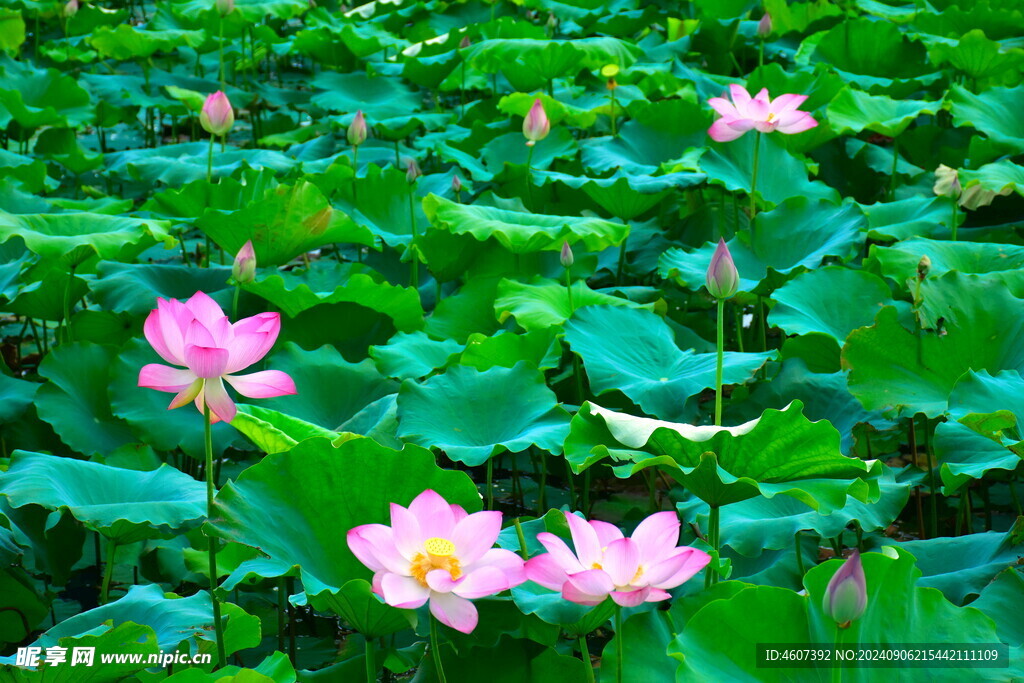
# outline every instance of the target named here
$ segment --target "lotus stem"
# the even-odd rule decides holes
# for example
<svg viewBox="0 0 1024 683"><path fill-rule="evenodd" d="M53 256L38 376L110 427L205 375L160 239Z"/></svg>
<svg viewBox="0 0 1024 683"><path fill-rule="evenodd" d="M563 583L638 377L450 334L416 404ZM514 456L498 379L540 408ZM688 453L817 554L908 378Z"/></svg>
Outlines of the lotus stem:
<svg viewBox="0 0 1024 683"><path fill-rule="evenodd" d="M958 226L957 228L958 210L958 200L954 196L953 201L951 223L951 241L957 241L957 234Z"/></svg>
<svg viewBox="0 0 1024 683"><path fill-rule="evenodd" d="M802 580L805 573L805 569L802 555L801 544L802 535L801 531L797 531L794 536L796 560L799 574Z"/></svg>
<svg viewBox="0 0 1024 683"><path fill-rule="evenodd" d="M71 342L71 334L69 325L70 317L70 294L74 279L74 275L75 267L71 265L65 289L63 303L63 318L62 325L63 331L62 342Z"/></svg>
<svg viewBox="0 0 1024 683"><path fill-rule="evenodd" d="M753 220L756 214L756 203L755 199L757 186L761 140L761 132L757 131L755 135L755 139L753 156L752 183L750 195L750 212L751 230L753 227ZM737 231L740 225L737 225Z"/></svg>
<svg viewBox="0 0 1024 683"><path fill-rule="evenodd" d="M447 683L442 664L440 653L438 646L438 635L437 620L431 613L430 620L430 646L436 671L437 678L440 683Z"/></svg>
<svg viewBox="0 0 1024 683"><path fill-rule="evenodd" d="M487 461L486 470L487 502L487 510L494 510L493 479L493 457L489 457Z"/></svg>
<svg viewBox="0 0 1024 683"><path fill-rule="evenodd" d="M418 259L418 253L416 250L416 246L418 234L415 217L414 202L414 196L415 188L410 186L409 203L409 214L412 233L412 239L410 245L411 254L410 267L410 283L413 288L418 290L419 284Z"/></svg>
<svg viewBox="0 0 1024 683"><path fill-rule="evenodd" d="M528 154L526 166L527 166L526 173L527 197L530 211L534 210L532 195L532 159L534 151L534 145L530 144L528 148Z"/></svg>
<svg viewBox="0 0 1024 683"><path fill-rule="evenodd" d="M610 103L611 111L610 115L611 133L613 137L617 137L618 133L617 130L616 107L616 99L615 90L613 87L610 91Z"/></svg>
<svg viewBox="0 0 1024 683"><path fill-rule="evenodd" d="M717 302L717 339L716 348L717 352L716 361L715 402L715 426L721 426L722 402L723 365L724 355L724 299L718 297Z"/></svg>
<svg viewBox="0 0 1024 683"><path fill-rule="evenodd" d="M218 38L219 60L219 78L221 87L221 91L226 91L223 42L223 17L220 17L218 21Z"/></svg>
<svg viewBox="0 0 1024 683"><path fill-rule="evenodd" d="M232 312L232 320L238 320L238 305L240 289L240 284L236 283L233 297Z"/></svg>
<svg viewBox="0 0 1024 683"><path fill-rule="evenodd" d="M372 639L368 637L365 637L365 653L366 667L367 683L375 683L377 679L376 673L375 650Z"/></svg>
<svg viewBox="0 0 1024 683"><path fill-rule="evenodd" d="M117 543L111 539L107 540L107 553L101 589L100 604L107 604L109 597L109 588L111 580L115 557Z"/></svg>
<svg viewBox="0 0 1024 683"><path fill-rule="evenodd" d="M937 528L938 513L937 510L937 492L934 461L928 433L927 416L924 416L925 429L924 433L925 447L925 451L928 469L930 497L929 505L930 511L929 529L931 538L938 537Z"/></svg>
<svg viewBox="0 0 1024 683"><path fill-rule="evenodd" d="M214 536L208 534L210 587L219 666L223 668L226 664L226 658L220 602L216 592L217 577L216 548L217 544ZM210 409L204 398L205 471L207 494L207 520L212 519L214 506L214 479L211 414Z"/></svg>
<svg viewBox="0 0 1024 683"><path fill-rule="evenodd" d="M212 182L212 170L214 147L215 141L215 137L211 134L209 142L207 166L207 182L210 183Z"/></svg>
<svg viewBox="0 0 1024 683"><path fill-rule="evenodd" d="M719 536L720 514L720 507L716 505L710 505L707 539L709 544L713 550L713 560L715 564L715 568L707 567L705 577L705 589L718 582L717 581L717 570L719 563Z"/></svg>
<svg viewBox="0 0 1024 683"><path fill-rule="evenodd" d="M514 524L516 531L520 548L520 552L521 556L524 561L529 559L529 555L526 542L525 537L519 517L515 517Z"/></svg>
<svg viewBox="0 0 1024 683"><path fill-rule="evenodd" d="M832 683L841 683L842 679L842 669L841 662L837 659L833 663L831 671L831 677ZM835 647L837 651L842 648L844 638L843 637L845 629L841 628L837 624L836 628Z"/></svg>
<svg viewBox="0 0 1024 683"><path fill-rule="evenodd" d="M588 467L583 473L583 480L582 503L581 511L586 515L589 515L590 501L591 469Z"/></svg>
<svg viewBox="0 0 1024 683"><path fill-rule="evenodd" d="M615 605L615 636L617 651L616 683L622 683L623 679L623 643L624 637L622 625L622 608L617 602Z"/></svg>
<svg viewBox="0 0 1024 683"><path fill-rule="evenodd" d="M585 672L587 683L595 683L595 675L587 641L586 634L584 634L579 636L578 640L582 658L586 666Z"/></svg>

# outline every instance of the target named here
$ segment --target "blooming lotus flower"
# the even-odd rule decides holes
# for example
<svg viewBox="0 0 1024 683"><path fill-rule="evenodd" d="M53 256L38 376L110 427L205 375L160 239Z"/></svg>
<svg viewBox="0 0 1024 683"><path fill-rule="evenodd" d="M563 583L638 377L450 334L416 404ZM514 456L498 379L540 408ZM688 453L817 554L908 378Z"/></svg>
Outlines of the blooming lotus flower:
<svg viewBox="0 0 1024 683"><path fill-rule="evenodd" d="M253 246L251 240L248 240L239 251L236 256L233 264L232 275L235 281L240 284L248 283L253 281L255 276L256 262L256 258Z"/></svg>
<svg viewBox="0 0 1024 683"><path fill-rule="evenodd" d="M866 582L859 551L855 549L829 581L823 599L823 609L826 614L835 620L839 628L848 628L851 622L861 616L865 610L867 602L866 587Z"/></svg>
<svg viewBox="0 0 1024 683"><path fill-rule="evenodd" d="M231 13L234 9L234 0L215 0L215 4L216 8L222 17L224 17Z"/></svg>
<svg viewBox="0 0 1024 683"><path fill-rule="evenodd" d="M547 137L550 131L550 124L541 100L537 98L523 122L523 133L527 140L527 146L532 146Z"/></svg>
<svg viewBox="0 0 1024 683"><path fill-rule="evenodd" d="M400 608L415 609L428 602L432 614L442 623L464 633L471 633L477 625L478 612L470 600L498 593L524 582L523 560L512 551L492 548L501 529L502 517L500 511L487 511L468 514L461 506L449 504L434 490L426 490L415 498L407 508L391 504L391 526L368 524L352 528L347 535L348 547L361 562L373 571L373 591L388 604Z"/></svg>
<svg viewBox="0 0 1024 683"><path fill-rule="evenodd" d="M738 289L739 279L738 273L730 252L724 240L720 238L706 274L706 285L709 292L718 299L724 299L732 297Z"/></svg>
<svg viewBox="0 0 1024 683"><path fill-rule="evenodd" d="M759 21L756 32L758 37L765 38L771 34L772 30L772 20L769 13L765 12Z"/></svg>
<svg viewBox="0 0 1024 683"><path fill-rule="evenodd" d="M206 98L199 118L202 128L214 136L222 136L228 133L235 122L231 103L223 91L217 91Z"/></svg>
<svg viewBox="0 0 1024 683"><path fill-rule="evenodd" d="M729 87L732 101L719 97L709 99L709 103L721 116L709 129L708 133L715 141L722 142L730 141L738 138L751 129L764 133L770 133L776 131L787 134L793 134L805 131L818 125L817 121L807 112L797 109L808 97L804 95L790 94L781 95L773 100L769 98L768 90L764 87L753 99L744 87L734 84Z"/></svg>
<svg viewBox="0 0 1024 683"><path fill-rule="evenodd" d="M232 421L237 411L221 380L226 381L242 395L253 398L267 398L296 393L294 382L286 373L276 370L266 370L244 375L236 374L263 358L276 341L280 328L280 314L268 312L249 317L232 324L217 303L203 292L197 292L187 301L157 299L157 308L151 311L144 325L145 336L157 353L166 361L185 368L175 368L160 364L148 364L140 370L138 386L177 394L167 408L174 409L192 401L202 413L206 404L210 407L212 421Z"/></svg>
<svg viewBox="0 0 1024 683"><path fill-rule="evenodd" d="M549 589L561 591L565 599L584 605L597 605L610 595L614 602L625 607L664 600L671 596L665 591L686 582L711 561L710 555L696 548L675 546L679 539L680 522L674 512L655 513L640 523L630 538L625 538L618 528L609 523L583 520L570 512L565 512L576 553L571 551L563 540L545 531L536 536L549 552L530 559L525 566L527 578Z"/></svg>
<svg viewBox="0 0 1024 683"><path fill-rule="evenodd" d="M367 126L365 117L362 111L358 110L346 133L348 141L352 146L357 146L362 144L367 138Z"/></svg>

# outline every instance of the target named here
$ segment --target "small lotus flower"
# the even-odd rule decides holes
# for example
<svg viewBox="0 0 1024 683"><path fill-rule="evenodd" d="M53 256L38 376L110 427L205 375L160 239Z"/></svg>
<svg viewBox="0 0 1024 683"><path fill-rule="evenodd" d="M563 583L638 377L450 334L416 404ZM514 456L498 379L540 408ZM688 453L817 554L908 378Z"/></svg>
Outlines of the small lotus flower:
<svg viewBox="0 0 1024 683"><path fill-rule="evenodd" d="M231 13L234 9L234 0L215 0L216 8L222 17L225 17Z"/></svg>
<svg viewBox="0 0 1024 683"><path fill-rule="evenodd" d="M348 142L353 146L360 146L367 138L367 128L365 116L360 109L356 114L348 128L347 133Z"/></svg>
<svg viewBox="0 0 1024 683"><path fill-rule="evenodd" d="M406 180L411 184L415 182L418 177L422 174L421 170L414 158L408 158L406 161Z"/></svg>
<svg viewBox="0 0 1024 683"><path fill-rule="evenodd" d="M186 301L157 299L157 308L151 311L144 325L144 334L155 351L167 362L185 368L181 369L159 364L148 364L140 370L138 386L177 394L167 408L174 409L193 401L201 413L207 404L211 411L211 421L231 422L238 410L221 382L226 380L238 393L251 398L268 398L296 393L294 382L286 373L276 370L266 370L244 375L236 374L263 358L276 341L280 328L280 314L269 312L246 318L232 324L215 301L200 290Z"/></svg>
<svg viewBox="0 0 1024 683"><path fill-rule="evenodd" d="M935 182L933 187L933 191L936 195L941 196L959 197L962 191L962 187L959 178L958 170L954 169L941 163L935 172Z"/></svg>
<svg viewBox="0 0 1024 683"><path fill-rule="evenodd" d="M372 584L374 592L388 604L403 609L416 609L429 601L430 612L442 623L464 633L471 633L477 625L478 612L470 600L499 593L525 582L523 560L512 551L492 547L501 529L502 515L499 511L486 511L469 514L460 506L449 504L434 490L426 490L415 498L407 508L394 504L390 505L391 525L367 524L352 528L347 534L348 547L360 561L374 572Z"/></svg>
<svg viewBox="0 0 1024 683"><path fill-rule="evenodd" d="M867 602L866 582L860 557L859 551L855 549L829 581L823 599L823 609L826 614L836 621L838 627L844 629L849 627L851 623L862 615L865 610Z"/></svg>
<svg viewBox="0 0 1024 683"><path fill-rule="evenodd" d="M240 284L245 284L253 281L255 277L256 263L256 258L253 246L252 241L248 240L239 251L236 256L233 264L232 275L235 281Z"/></svg>
<svg viewBox="0 0 1024 683"><path fill-rule="evenodd" d="M73 17L77 12L79 10L80 6L79 0L69 0L64 6L62 12L64 17L67 18Z"/></svg>
<svg viewBox="0 0 1024 683"><path fill-rule="evenodd" d="M739 283L739 278L737 269L724 239L720 239L712 258L706 276L706 285L709 292L718 299L726 299L731 297L736 293Z"/></svg>
<svg viewBox="0 0 1024 683"><path fill-rule="evenodd" d="M525 118L523 124L523 133L527 140L527 146L532 146L547 137L550 131L550 124L541 100L538 97L534 102L528 114Z"/></svg>
<svg viewBox="0 0 1024 683"><path fill-rule="evenodd" d="M675 512L658 512L644 519L628 539L616 526L600 521L586 521L570 512L566 512L575 552L554 534L543 532L536 537L549 552L530 559L525 566L527 578L549 589L560 591L565 599L584 605L597 605L610 595L614 602L625 607L664 600L670 597L668 590L684 583L711 562L710 555L694 547L678 546L680 523Z"/></svg>
<svg viewBox="0 0 1024 683"><path fill-rule="evenodd" d="M772 20L769 13L765 12L758 23L757 30L757 36L763 39L768 37L772 31Z"/></svg>
<svg viewBox="0 0 1024 683"><path fill-rule="evenodd" d="M929 274L932 264L930 258L925 254L920 260L917 267L917 275L919 280L924 280Z"/></svg>
<svg viewBox="0 0 1024 683"><path fill-rule="evenodd" d="M460 178L455 174L452 179L451 186L453 191L457 194L461 192L463 186Z"/></svg>
<svg viewBox="0 0 1024 683"><path fill-rule="evenodd" d="M560 259L561 265L565 268L570 268L574 262L574 254L568 242L563 242L560 254Z"/></svg>
<svg viewBox="0 0 1024 683"><path fill-rule="evenodd" d="M730 141L738 138L751 129L764 133L770 133L776 131L786 134L793 134L809 130L819 124L808 112L797 109L808 97L804 95L790 94L781 95L773 100L769 98L768 90L764 87L753 99L744 87L735 84L729 86L732 101L719 97L709 99L709 104L722 116L710 126L708 133L715 141L722 142Z"/></svg>
<svg viewBox="0 0 1024 683"><path fill-rule="evenodd" d="M221 91L217 91L206 98L199 118L202 128L214 136L224 136L232 128L234 121L233 109L227 96Z"/></svg>

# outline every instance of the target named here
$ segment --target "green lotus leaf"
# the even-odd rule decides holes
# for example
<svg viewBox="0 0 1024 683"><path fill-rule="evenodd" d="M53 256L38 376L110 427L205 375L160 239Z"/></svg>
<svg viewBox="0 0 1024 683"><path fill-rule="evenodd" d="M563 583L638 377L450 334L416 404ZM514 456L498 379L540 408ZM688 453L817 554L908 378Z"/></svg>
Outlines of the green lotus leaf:
<svg viewBox="0 0 1024 683"><path fill-rule="evenodd" d="M207 172L209 144L205 142L189 142L144 149L135 149L106 154L107 173L115 178L136 180L150 184L163 183L172 187L179 187L187 183L206 178ZM215 150L212 169L212 178L224 178L231 175L238 169L270 169L276 172L287 172L299 162L277 151L258 149L239 149L229 146L226 151Z"/></svg>
<svg viewBox="0 0 1024 683"><path fill-rule="evenodd" d="M335 603L339 610L339 615L354 629L368 638L377 638L406 629L410 624L409 612L391 607L385 604L372 591L371 585L364 580L355 579L341 586L335 597Z"/></svg>
<svg viewBox="0 0 1024 683"><path fill-rule="evenodd" d="M465 347L456 341L448 339L444 340L434 340L424 332L418 331L411 333L399 333L390 339L387 345L370 347L369 353L380 371L386 376L401 379L412 379L425 377L437 369L445 366L452 355L460 353Z"/></svg>
<svg viewBox="0 0 1024 683"><path fill-rule="evenodd" d="M537 276L526 283L503 278L498 285L498 295L494 303L495 316L503 323L509 316L514 317L518 325L527 331L542 330L561 325L572 316L575 309L597 305L620 306L653 310L654 304L639 304L624 298L609 295L590 289L584 280L577 280L572 283L572 297L570 306L569 292L563 283Z"/></svg>
<svg viewBox="0 0 1024 683"><path fill-rule="evenodd" d="M960 419L972 413L989 413L994 409L1010 411L1018 423L1024 425L1024 381L1018 371L1003 371L992 375L982 370L977 372L969 371L960 378L949 397L949 414L956 419Z"/></svg>
<svg viewBox="0 0 1024 683"><path fill-rule="evenodd" d="M938 424L935 429L934 440L935 461L939 471L943 495L954 495L973 480L983 478L988 472L999 470L1013 472L1021 463L1021 455L1008 447L1013 443L1004 443L1005 439L999 434L979 432L971 423L980 416L974 413L969 413L956 422L946 422ZM1016 425L1012 416L1003 424L1010 428ZM1000 404L989 404L989 410ZM965 379L971 375L966 373Z"/></svg>
<svg viewBox="0 0 1024 683"><path fill-rule="evenodd" d="M106 261L97 265L98 277L91 283L90 290L105 310L118 313L125 312L137 316L144 316L157 305L157 298L186 300L198 291L208 294L225 310L230 306L232 294L228 284L232 269L225 267L196 268L187 266L146 264L126 264Z"/></svg>
<svg viewBox="0 0 1024 683"><path fill-rule="evenodd" d="M1018 648L1024 643L1024 626L1020 622L1016 607L1024 597L1024 576L1018 569L1008 569L997 575L990 584L983 589L979 598L971 603L972 607L979 609L995 621L1001 641Z"/></svg>
<svg viewBox="0 0 1024 683"><path fill-rule="evenodd" d="M381 241L390 246L406 246L412 241L414 219L419 234L423 235L427 227L419 199L423 192L422 184L410 186L403 171L390 167L382 169L375 165L369 165L357 180L352 166L336 163L329 168L321 185L327 194L329 188L337 191L332 200L334 205L359 225L364 227ZM388 149L386 159L394 159L394 153ZM410 210L410 193L415 198ZM363 244L374 244L374 241L364 241ZM361 160L365 151L361 148Z"/></svg>
<svg viewBox="0 0 1024 683"><path fill-rule="evenodd" d="M114 28L103 26L98 28L88 39L88 43L104 57L118 60L147 59L157 52L171 52L180 46L195 47L202 44L206 39L205 33L201 31L171 30L156 31L152 30L140 30L130 24L122 24Z"/></svg>
<svg viewBox="0 0 1024 683"><path fill-rule="evenodd" d="M338 433L296 417L271 409L253 405L239 405L237 414L230 425L247 437L262 451L268 454L288 451L297 443L309 438L319 437L332 439L337 438Z"/></svg>
<svg viewBox="0 0 1024 683"><path fill-rule="evenodd" d="M828 106L827 115L829 125L838 133L859 133L865 129L889 137L896 137L904 131L921 115L933 115L942 108L942 103L901 99L897 100L884 95L874 96L859 90L844 88L836 96Z"/></svg>
<svg viewBox="0 0 1024 683"><path fill-rule="evenodd" d="M545 215L485 206L460 204L432 194L423 199L423 209L433 227L457 234L469 234L481 241L493 237L505 248L517 254L546 250L559 250L564 243L575 244L580 241L587 251L597 251L621 244L628 234L628 226L596 218Z"/></svg>
<svg viewBox="0 0 1024 683"><path fill-rule="evenodd" d="M1013 291L1024 293L1024 247L1005 244L943 241L914 236L888 247L873 245L866 268L875 263L883 276L889 278L906 291L911 290L917 274L917 267L922 257L927 256L931 262L929 278L939 277L950 271L981 275L983 280L993 280L1003 283Z"/></svg>
<svg viewBox="0 0 1024 683"><path fill-rule="evenodd" d="M838 23L824 34L813 53L813 60L828 62L839 70L862 76L870 76L888 79L912 79L927 73L928 66L925 47L900 31L896 25L887 21L875 21L864 17Z"/></svg>
<svg viewBox="0 0 1024 683"><path fill-rule="evenodd" d="M1019 71L1024 64L1024 50L1014 48L1004 51L1000 43L987 37L983 29L977 28L962 35L955 44L938 42L929 48L929 55L933 62L940 65L948 62L953 68L975 81L995 76L1007 71Z"/></svg>
<svg viewBox="0 0 1024 683"><path fill-rule="evenodd" d="M390 116L403 116L420 109L421 98L398 79L379 77L372 77L359 73L341 73L324 71L313 79L312 86L324 90L312 97L312 103L324 109L346 113L354 113L361 109L367 117L369 126L375 125L377 118L386 118Z"/></svg>
<svg viewBox="0 0 1024 683"><path fill-rule="evenodd" d="M126 679L146 668L148 657L152 655L160 656L160 648L152 628L129 621L96 633L90 630L47 641L48 646L65 647L69 662L74 648L95 648L94 652L114 652L126 654L125 661L102 662L99 658L95 658L89 676L92 681L113 681ZM47 676L46 668L51 665L42 664L33 677L27 669L10 667L16 672L12 681L48 680L62 681L71 679L72 673L65 676ZM11 665L16 664L16 655L5 658L0 656L0 663ZM140 662L127 661L133 656L141 656ZM40 655L40 662L44 662L45 649ZM35 646L42 647L43 638Z"/></svg>
<svg viewBox="0 0 1024 683"><path fill-rule="evenodd" d="M536 100L540 99L554 131L558 129L559 125L575 128L590 128L595 122L597 115L595 111L574 106L571 102L563 102L546 94L512 93L501 98L498 103L499 111L521 118L526 117Z"/></svg>
<svg viewBox="0 0 1024 683"><path fill-rule="evenodd" d="M1015 151L1019 152L1024 149L1024 123L1014 113L1024 106L1024 92L1019 88L1007 88L1001 87L991 88L979 94L975 94L955 83L951 88L948 96L955 125L972 127L983 133L994 141L1008 146Z"/></svg>
<svg viewBox="0 0 1024 683"><path fill-rule="evenodd" d="M997 162L983 165L975 170L965 169L960 172L961 181L966 188L980 183L983 189L1000 194L1006 195L1013 191L1024 195L1024 167L1006 159Z"/></svg>
<svg viewBox="0 0 1024 683"><path fill-rule="evenodd" d="M704 183L705 175L697 173L677 172L659 176L637 175L628 174L620 169L608 178L597 178L547 171L534 173L534 177L553 182L558 182L573 188L580 188L595 202L613 216L624 221L633 219L648 211L670 195L673 189L686 189Z"/></svg>
<svg viewBox="0 0 1024 683"><path fill-rule="evenodd" d="M954 207L952 200L947 197L916 197L885 203L878 203L862 207L868 222L868 237L874 240L900 240L918 236L935 236L948 234Z"/></svg>
<svg viewBox="0 0 1024 683"><path fill-rule="evenodd" d="M673 420L683 415L687 399L715 385L716 354L681 350L676 344L672 330L661 317L648 311L618 306L598 305L577 309L565 326L565 337L573 351L581 357L591 389L598 395L615 390L621 391L648 414ZM770 351L761 353L725 352L723 367L723 385L747 382L775 353Z"/></svg>
<svg viewBox="0 0 1024 683"><path fill-rule="evenodd" d="M7 127L12 121L27 130L45 126L79 126L94 119L94 109L90 101L89 93L78 84L75 79L55 69L34 69L29 62L16 62L6 58L0 67L0 125Z"/></svg>
<svg viewBox="0 0 1024 683"><path fill-rule="evenodd" d="M34 503L58 512L66 509L88 528L98 531L109 540L121 545L151 538L168 538L198 526L205 517L205 485L166 464L155 470L146 472L123 469L92 462L15 450L10 468L0 476L0 495L6 497L12 508Z"/></svg>
<svg viewBox="0 0 1024 683"><path fill-rule="evenodd" d="M317 609L345 613L345 598L338 595L342 587L354 578L370 579L371 571L362 565L346 546L345 533L355 526L368 523L390 523L389 503L407 504L423 490L433 489L450 502L473 512L481 509L481 500L474 484L465 473L440 469L429 451L410 444L399 452L379 445L370 439L356 438L334 447L329 439L310 439L297 444L289 452L270 454L225 485L217 495L218 517L204 527L221 536L259 549L267 556L265 576L281 576L297 566L309 602ZM310 479L309 472L319 473Z"/></svg>
<svg viewBox="0 0 1024 683"><path fill-rule="evenodd" d="M544 140L538 142L533 148L532 157L521 131L512 132L496 137L483 146L480 151L483 163L489 174L497 175L509 164L526 165L529 160L531 169L543 170L552 166L556 160L571 160L577 155L578 145L570 130L564 127L555 127Z"/></svg>
<svg viewBox="0 0 1024 683"><path fill-rule="evenodd" d="M32 405L40 384L11 377L5 374L0 374L0 423L10 422L22 415L29 405Z"/></svg>
<svg viewBox="0 0 1024 683"><path fill-rule="evenodd" d="M467 64L486 73L503 73L519 91L528 91L538 89L556 78L568 75L582 69L596 69L608 64L616 64L622 67L632 66L641 53L640 47L612 37L593 37L573 40L558 40L516 39L502 38L482 41L462 50Z"/></svg>
<svg viewBox="0 0 1024 683"><path fill-rule="evenodd" d="M555 329L547 329L517 334L505 331L489 336L478 333L471 334L467 339L465 349L458 359L458 364L473 367L481 371L496 367L511 368L521 361L525 361L541 370L553 369L559 366L561 359L561 345L557 338Z"/></svg>

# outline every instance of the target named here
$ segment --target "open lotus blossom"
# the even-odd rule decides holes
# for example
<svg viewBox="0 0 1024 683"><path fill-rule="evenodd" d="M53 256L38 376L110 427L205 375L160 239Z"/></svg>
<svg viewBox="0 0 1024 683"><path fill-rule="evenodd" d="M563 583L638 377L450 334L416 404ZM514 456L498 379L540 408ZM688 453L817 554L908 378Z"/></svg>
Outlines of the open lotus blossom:
<svg viewBox="0 0 1024 683"><path fill-rule="evenodd" d="M442 496L432 490L426 490L415 498L407 508L391 504L391 525L367 524L352 528L347 535L348 546L356 557L374 572L372 588L387 604L400 608L415 609L428 602L431 613L442 623L464 633L471 633L477 625L478 612L470 600L499 593L526 581L522 559L512 551L492 548L501 529L502 517L500 511L486 511L469 514L460 506L448 504Z"/></svg>
<svg viewBox="0 0 1024 683"><path fill-rule="evenodd" d="M544 531L536 536L549 552L530 559L525 568L528 579L549 589L561 591L565 599L584 605L597 605L610 595L615 603L625 607L664 600L671 596L666 591L685 582L707 565L711 559L710 555L694 547L678 546L680 523L675 512L659 512L648 517L639 524L631 537L625 538L620 530L612 524L594 520L589 522L571 513L565 512L576 551L571 551L565 542L553 534Z"/></svg>
<svg viewBox="0 0 1024 683"><path fill-rule="evenodd" d="M251 398L267 398L297 393L294 382L286 373L276 370L266 370L244 375L235 375L263 358L276 341L280 328L280 314L269 312L246 318L232 324L215 301L200 290L186 301L157 299L157 308L151 311L144 325L145 336L157 353L166 361L184 369L149 363L140 370L138 386L177 394L167 408L173 409L194 401L200 412L209 404L212 422L223 420L230 423L238 410L222 383L226 380L238 393Z"/></svg>
<svg viewBox="0 0 1024 683"><path fill-rule="evenodd" d="M764 133L779 132L787 134L793 134L809 130L819 124L808 112L797 109L808 97L804 95L785 94L771 100L766 87L753 97L741 85L729 85L731 102L723 97L709 98L709 105L722 116L713 123L708 132L715 141L722 142L730 141L738 138L751 129Z"/></svg>

